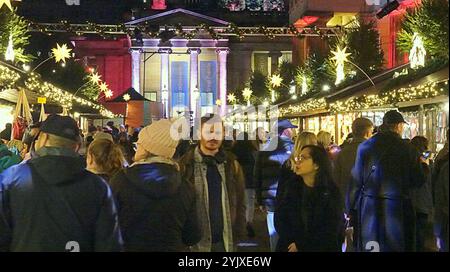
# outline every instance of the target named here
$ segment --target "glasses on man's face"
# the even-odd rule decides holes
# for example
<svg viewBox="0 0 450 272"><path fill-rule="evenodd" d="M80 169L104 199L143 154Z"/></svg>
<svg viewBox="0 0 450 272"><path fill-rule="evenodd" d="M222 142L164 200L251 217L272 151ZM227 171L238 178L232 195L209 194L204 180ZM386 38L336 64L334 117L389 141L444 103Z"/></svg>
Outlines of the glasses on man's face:
<svg viewBox="0 0 450 272"><path fill-rule="evenodd" d="M299 163L303 161L305 161L311 159L311 157L309 156L302 155L294 157L294 161L295 163Z"/></svg>

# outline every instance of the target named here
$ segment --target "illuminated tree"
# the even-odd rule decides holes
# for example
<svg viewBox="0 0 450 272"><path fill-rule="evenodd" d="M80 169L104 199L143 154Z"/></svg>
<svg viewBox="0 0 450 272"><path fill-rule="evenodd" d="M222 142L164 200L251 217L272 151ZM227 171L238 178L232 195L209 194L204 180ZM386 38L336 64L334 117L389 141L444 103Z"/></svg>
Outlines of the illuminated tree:
<svg viewBox="0 0 450 272"><path fill-rule="evenodd" d="M413 46L413 37L416 32L423 40L424 46L427 52L431 57L444 58L449 59L449 41L449 0L422 0L422 4L414 9L409 10L402 24L402 29L398 36L397 47L404 52L409 52Z"/></svg>
<svg viewBox="0 0 450 272"><path fill-rule="evenodd" d="M29 43L28 24L22 17L13 12L6 11L2 10L0 13L0 58L3 58L8 46L9 41L11 35L12 40L15 58L15 62L28 63L33 59L33 56L25 52L25 48Z"/></svg>

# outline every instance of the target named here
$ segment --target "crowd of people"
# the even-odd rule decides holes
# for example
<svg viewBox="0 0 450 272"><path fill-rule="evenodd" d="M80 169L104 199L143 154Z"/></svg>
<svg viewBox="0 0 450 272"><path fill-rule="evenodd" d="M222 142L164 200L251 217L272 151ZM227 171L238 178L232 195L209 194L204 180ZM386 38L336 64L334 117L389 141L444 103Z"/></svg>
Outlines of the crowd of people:
<svg viewBox="0 0 450 272"><path fill-rule="evenodd" d="M399 111L386 112L382 127L375 129L371 121L365 118L354 119L351 135L338 147L330 133L321 130L318 135L305 131L298 134L298 128L287 120L279 120L270 134L260 127L252 134L235 132L233 140L224 140L224 125L219 115L209 115L201 118L199 132L199 140L177 140L172 137L173 120L164 119L137 129L121 125L117 129L111 121L104 127L90 126L84 136L74 119L66 116L51 115L43 122L30 125L20 141L11 141L11 127L1 133L0 156L0 251L68 251L76 244L79 251L162 251L229 252L237 251L239 242L255 236L257 231L254 226L255 211L259 210L267 215L267 231L271 251L292 252L325 251L425 251L429 226L433 223L438 250L448 252L448 142L433 161L428 139L419 135L409 141L401 138L405 122Z"/></svg>

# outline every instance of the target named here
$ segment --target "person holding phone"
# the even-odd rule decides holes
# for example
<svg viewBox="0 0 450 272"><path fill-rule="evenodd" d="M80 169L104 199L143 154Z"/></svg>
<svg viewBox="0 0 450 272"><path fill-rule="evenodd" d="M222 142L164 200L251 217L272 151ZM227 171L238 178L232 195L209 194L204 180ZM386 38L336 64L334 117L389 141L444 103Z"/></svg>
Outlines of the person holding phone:
<svg viewBox="0 0 450 272"><path fill-rule="evenodd" d="M416 213L416 251L421 252L425 251L425 241L426 231L428 227L429 223L429 216L431 215L433 206L432 200L431 169L432 163L431 156L432 152L428 149L429 143L428 139L422 136L416 136L411 140L411 144L416 148L420 157L421 164L426 178L426 182L420 187L414 190L412 195L413 203L415 207Z"/></svg>

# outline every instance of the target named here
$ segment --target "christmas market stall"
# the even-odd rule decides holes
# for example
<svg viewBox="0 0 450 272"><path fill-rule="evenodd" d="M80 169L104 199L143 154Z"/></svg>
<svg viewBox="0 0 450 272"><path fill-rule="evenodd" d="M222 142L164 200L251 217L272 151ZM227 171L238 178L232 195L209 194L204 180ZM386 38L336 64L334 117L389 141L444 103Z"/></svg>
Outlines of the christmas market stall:
<svg viewBox="0 0 450 272"><path fill-rule="evenodd" d="M69 115L77 120L80 126L83 130L87 131L88 121L92 119L101 117L106 118L114 118L114 114L97 103L88 99L61 89L47 82L44 82L37 73L29 73L11 64L0 61L0 124L3 128L6 123L19 124L25 125L33 122L42 121L48 114L55 113L65 115ZM20 137L14 137L19 139Z"/></svg>

